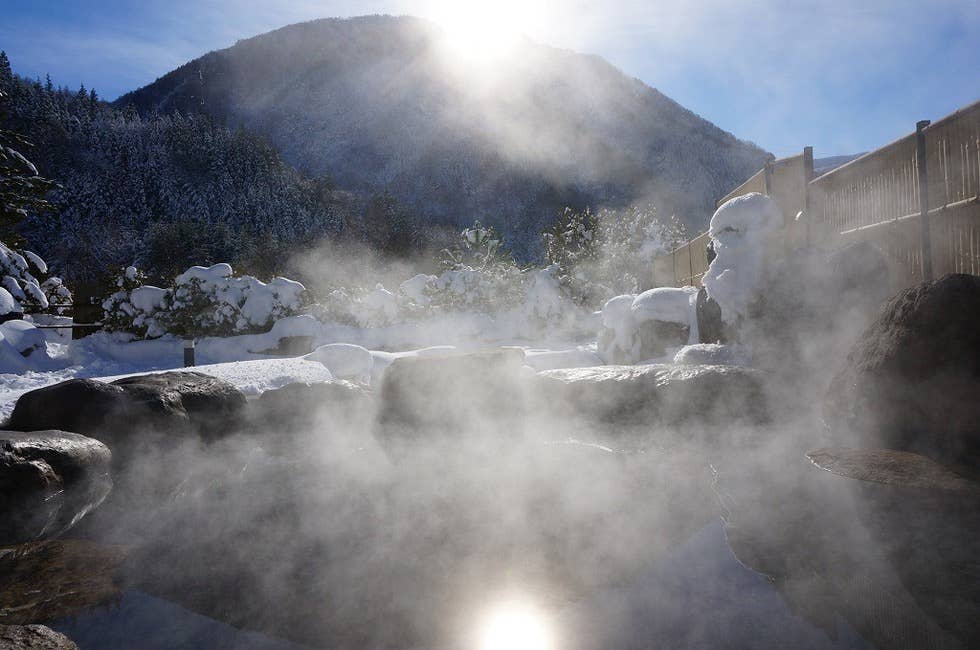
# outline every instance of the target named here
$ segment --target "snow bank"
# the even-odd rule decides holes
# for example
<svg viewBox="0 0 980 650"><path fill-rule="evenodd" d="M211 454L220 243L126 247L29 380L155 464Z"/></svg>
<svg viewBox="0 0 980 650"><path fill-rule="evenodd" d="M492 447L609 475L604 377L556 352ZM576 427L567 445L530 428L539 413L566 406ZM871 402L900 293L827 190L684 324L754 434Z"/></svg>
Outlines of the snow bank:
<svg viewBox="0 0 980 650"><path fill-rule="evenodd" d="M768 197L758 193L752 193L731 199L718 208L710 222L709 234L714 244L716 256L710 265L702 281L708 293L721 307L723 320L731 325L746 316L749 305L761 289L761 284L764 280L764 264L768 240L782 228L783 217L775 202Z"/></svg>
<svg viewBox="0 0 980 650"><path fill-rule="evenodd" d="M20 353L26 357L39 350L45 350L46 339L42 330L38 329L34 324L23 320L12 320L0 324L0 330L6 342L11 345Z"/></svg>
<svg viewBox="0 0 980 650"><path fill-rule="evenodd" d="M322 364L307 359L295 358L285 358L221 363L196 366L189 369L222 379L234 385L246 395L253 396L294 383L314 383L332 381L333 375ZM119 377L112 377L105 380L110 381Z"/></svg>

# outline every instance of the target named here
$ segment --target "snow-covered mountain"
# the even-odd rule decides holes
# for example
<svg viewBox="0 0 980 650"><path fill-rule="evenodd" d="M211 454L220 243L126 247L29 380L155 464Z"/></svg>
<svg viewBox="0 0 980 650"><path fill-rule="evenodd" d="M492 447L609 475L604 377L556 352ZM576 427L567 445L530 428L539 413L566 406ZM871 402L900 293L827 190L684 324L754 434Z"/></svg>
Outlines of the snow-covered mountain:
<svg viewBox="0 0 980 650"><path fill-rule="evenodd" d="M351 19L327 19L288 26L193 60L145 87L119 98L117 106L133 105L141 114L202 112L266 136L286 160L310 175L329 174L340 187L369 194L387 191L406 207L436 221L463 224L478 218L501 227L515 248L538 241L538 234L560 206L616 205L651 200L666 214L674 213L696 231L706 225L715 200L762 166L767 154L755 145L741 141L601 59L524 41L499 66L455 65L460 57L447 53L439 26L409 17L374 16Z"/></svg>

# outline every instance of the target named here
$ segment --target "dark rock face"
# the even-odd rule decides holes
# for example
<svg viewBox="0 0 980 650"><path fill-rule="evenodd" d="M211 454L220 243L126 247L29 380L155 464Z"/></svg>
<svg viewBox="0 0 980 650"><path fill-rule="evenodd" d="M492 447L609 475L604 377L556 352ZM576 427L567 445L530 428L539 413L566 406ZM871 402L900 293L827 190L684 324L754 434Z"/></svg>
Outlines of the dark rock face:
<svg viewBox="0 0 980 650"><path fill-rule="evenodd" d="M0 544L15 544L32 540L52 537L68 529L105 498L113 485L108 473L112 455L104 444L81 435L59 431L45 431L30 433L2 431L0 435Z"/></svg>
<svg viewBox="0 0 980 650"><path fill-rule="evenodd" d="M320 383L296 383L265 392L254 402L250 404L250 420L254 428L265 432L281 430L301 430L320 423L342 426L355 424L366 424L373 417L375 406L373 393L359 384L340 380Z"/></svg>
<svg viewBox="0 0 980 650"><path fill-rule="evenodd" d="M763 373L747 368L728 366L651 364L635 366L605 366L545 371L538 374L533 381L536 391L548 407L570 410L591 419L604 422L627 423L633 422L675 424L734 421L764 422L768 417L763 387Z"/></svg>
<svg viewBox="0 0 980 650"><path fill-rule="evenodd" d="M665 355L668 348L678 348L684 346L689 341L689 326L667 321L649 320L637 324L637 331L640 341L640 360L656 359Z"/></svg>
<svg viewBox="0 0 980 650"><path fill-rule="evenodd" d="M903 291L892 299L851 350L846 363L831 382L824 405L825 418L841 441L851 446L877 446L917 452L968 472L980 472L980 328L976 322L980 310L980 277L956 274Z"/></svg>
<svg viewBox="0 0 980 650"><path fill-rule="evenodd" d="M723 343L727 342L720 306L716 301L708 296L705 288L701 287L697 295L696 312L699 339L699 343Z"/></svg>
<svg viewBox="0 0 980 650"><path fill-rule="evenodd" d="M42 625L0 625L0 646L6 650L78 650L78 646L67 637Z"/></svg>
<svg viewBox="0 0 980 650"><path fill-rule="evenodd" d="M28 431L47 429L69 430L93 436L113 447L122 443L136 432L156 432L171 435L185 435L196 433L207 439L213 439L234 428L246 404L245 396L228 382L197 372L168 372L125 378L109 384L87 379L74 379L27 393L18 400L9 423L9 428Z"/></svg>
<svg viewBox="0 0 980 650"><path fill-rule="evenodd" d="M433 436L456 436L478 430L488 422L494 427L501 436L520 436L523 428L524 400L521 384L523 353L515 348L475 353L399 358L386 370L381 391L381 402L378 423L378 435L383 442Z"/></svg>

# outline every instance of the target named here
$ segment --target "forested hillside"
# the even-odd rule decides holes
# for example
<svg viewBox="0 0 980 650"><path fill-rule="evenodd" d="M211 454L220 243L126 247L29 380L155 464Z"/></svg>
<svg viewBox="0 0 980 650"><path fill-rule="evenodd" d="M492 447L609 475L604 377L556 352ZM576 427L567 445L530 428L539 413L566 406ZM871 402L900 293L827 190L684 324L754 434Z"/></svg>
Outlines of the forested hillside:
<svg viewBox="0 0 980 650"><path fill-rule="evenodd" d="M266 136L289 162L310 175L330 174L340 186L365 194L385 192L427 219L462 226L478 219L495 226L521 257L534 256L541 232L564 205L602 207L640 202L656 204L663 215L675 214L694 231L704 229L716 200L763 165L766 153L707 122L654 89L626 76L600 58L525 42L496 66L453 65L459 57L444 49L438 26L410 17L372 16L346 20L328 19L288 26L189 62L146 87L122 97L115 105L134 107L141 115L206 114Z"/></svg>
<svg viewBox="0 0 980 650"><path fill-rule="evenodd" d="M327 177L307 178L288 165L267 141L242 129L230 129L201 114L140 117L135 111L114 109L99 100L95 91L69 90L15 76L5 55L0 56L0 89L4 94L0 125L25 136L34 146L24 151L41 173L58 184L48 197L55 208L47 213L30 213L19 227L20 233L67 278L74 281L96 280L107 272L134 263L166 278L193 264L227 260L264 276L282 270L293 252L324 237L355 237L383 248L405 247L414 240L406 231L408 217L389 196L360 198L336 190Z"/></svg>

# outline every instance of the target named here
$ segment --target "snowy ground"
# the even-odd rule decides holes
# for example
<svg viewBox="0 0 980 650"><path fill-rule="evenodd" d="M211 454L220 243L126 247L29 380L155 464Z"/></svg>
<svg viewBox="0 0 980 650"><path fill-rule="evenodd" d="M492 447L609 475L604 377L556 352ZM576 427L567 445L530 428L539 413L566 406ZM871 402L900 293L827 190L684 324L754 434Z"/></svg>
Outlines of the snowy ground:
<svg viewBox="0 0 980 650"><path fill-rule="evenodd" d="M445 353L449 351L499 347L499 343L483 345L470 341L459 345L440 345L402 349L398 351L372 350L357 344L334 342L321 346L305 357L284 358L253 352L277 344L260 335L201 340L197 346L197 360L203 362L192 369L229 381L250 397L295 382L320 382L338 378L378 386L387 367L399 357ZM9 417L18 398L27 391L74 378L91 378L107 382L131 375L181 369L183 365L182 342L170 336L151 341L119 342L104 333L69 343L48 342L48 356L38 369L19 373L0 373L0 420ZM524 350L526 364L534 371L556 368L598 365L602 364L593 347L561 344L533 347L523 342L512 346ZM365 342L384 338L384 333L353 330L348 339Z"/></svg>

